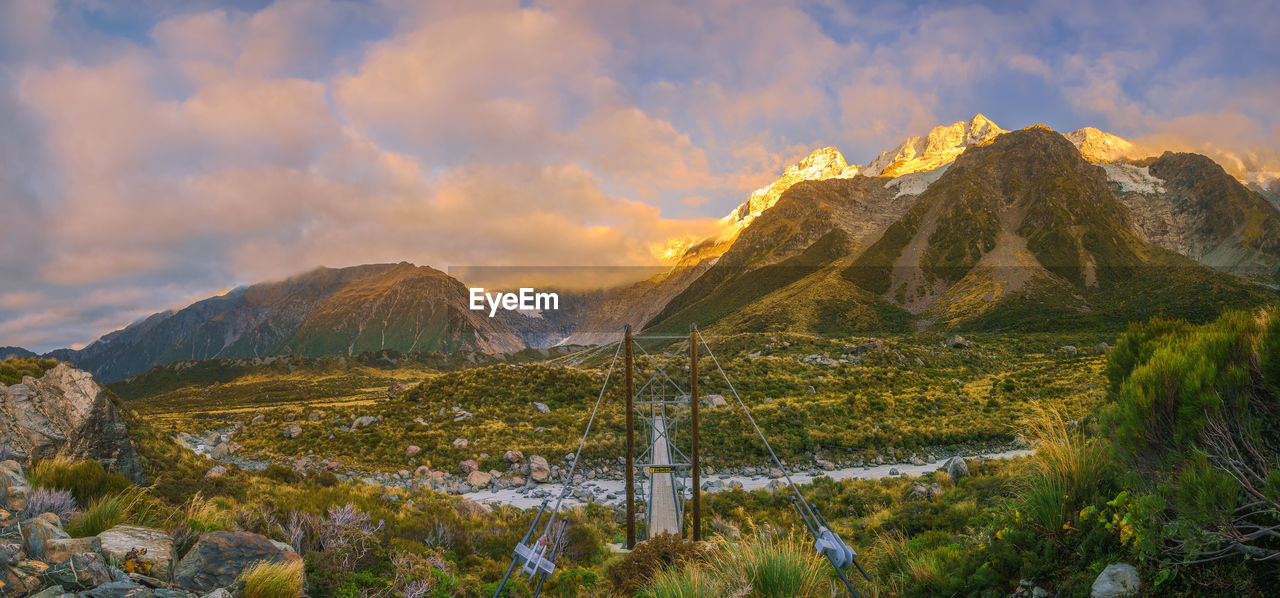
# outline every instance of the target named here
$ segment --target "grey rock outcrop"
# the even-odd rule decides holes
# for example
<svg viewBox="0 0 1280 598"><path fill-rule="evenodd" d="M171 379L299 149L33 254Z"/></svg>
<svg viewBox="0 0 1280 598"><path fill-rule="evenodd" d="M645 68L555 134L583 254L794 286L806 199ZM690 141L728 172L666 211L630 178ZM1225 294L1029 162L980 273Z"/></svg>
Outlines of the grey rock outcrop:
<svg viewBox="0 0 1280 598"><path fill-rule="evenodd" d="M247 532L233 532L219 531L202 534L196 543L177 565L174 571L174 583L182 588L203 593L231 585L242 572L260 561L283 562L300 558L297 554L284 551L264 536Z"/></svg>
<svg viewBox="0 0 1280 598"><path fill-rule="evenodd" d="M1133 566L1122 563L1117 563L1106 567L1095 580L1091 587L1091 598L1115 598L1134 595L1140 590L1140 578L1137 570Z"/></svg>
<svg viewBox="0 0 1280 598"><path fill-rule="evenodd" d="M135 447L129 437L125 419L112 394L99 384L89 373L66 364L59 364L38 379L26 377L21 384L0 388L0 444L8 445L23 459L46 459L61 454L73 459L91 459L99 461L110 471L118 472L141 484L146 482L142 464Z"/></svg>

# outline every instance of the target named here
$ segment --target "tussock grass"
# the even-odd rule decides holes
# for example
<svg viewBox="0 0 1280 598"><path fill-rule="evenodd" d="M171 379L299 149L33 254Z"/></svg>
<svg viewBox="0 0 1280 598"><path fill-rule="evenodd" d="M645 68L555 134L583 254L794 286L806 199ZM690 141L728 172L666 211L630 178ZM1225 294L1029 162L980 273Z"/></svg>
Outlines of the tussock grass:
<svg viewBox="0 0 1280 598"><path fill-rule="evenodd" d="M731 594L727 590L724 581L720 579L716 573L707 571L703 565L692 565L684 569L676 568L669 568L661 571L654 576L647 591L644 595L651 598L700 598L714 596L725 596Z"/></svg>
<svg viewBox="0 0 1280 598"><path fill-rule="evenodd" d="M739 542L712 542L706 563L690 562L662 570L651 579L646 588L646 595L660 597L709 596L746 596L762 598L823 597L830 595L831 584L827 576L829 566L809 545L794 538L757 535Z"/></svg>
<svg viewBox="0 0 1280 598"><path fill-rule="evenodd" d="M243 597L248 598L296 598L302 595L304 583L304 563L300 558L282 563L260 562L241 573L239 580L244 582Z"/></svg>
<svg viewBox="0 0 1280 598"><path fill-rule="evenodd" d="M1097 484L1112 466L1103 444L1087 437L1081 426L1070 421L1057 409L1042 406L1037 408L1025 421L1028 440L1036 450L1028 475L1021 481L1024 509L1033 522L1049 534L1058 534L1075 511L1098 491Z"/></svg>

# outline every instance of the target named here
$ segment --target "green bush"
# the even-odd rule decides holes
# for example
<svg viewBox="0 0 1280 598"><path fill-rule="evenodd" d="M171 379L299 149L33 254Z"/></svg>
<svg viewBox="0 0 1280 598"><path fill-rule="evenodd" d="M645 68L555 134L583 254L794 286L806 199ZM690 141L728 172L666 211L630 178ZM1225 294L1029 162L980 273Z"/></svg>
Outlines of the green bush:
<svg viewBox="0 0 1280 598"><path fill-rule="evenodd" d="M69 491L81 505L87 504L106 495L120 493L133 486L132 481L120 474L106 471L102 464L92 460L76 462L63 458L57 458L37 461L28 473L28 480L33 486L59 490Z"/></svg>
<svg viewBox="0 0 1280 598"><path fill-rule="evenodd" d="M12 385L21 383L24 376L30 376L37 379L41 378L44 373L57 365L58 361L54 359L43 359L35 357L13 357L0 362L0 383L7 385Z"/></svg>
<svg viewBox="0 0 1280 598"><path fill-rule="evenodd" d="M672 534L662 534L636 545L632 551L608 566L607 574L614 587L628 595L633 595L641 590L657 572L667 567L701 560L705 555L705 548L701 545L684 541L680 536Z"/></svg>

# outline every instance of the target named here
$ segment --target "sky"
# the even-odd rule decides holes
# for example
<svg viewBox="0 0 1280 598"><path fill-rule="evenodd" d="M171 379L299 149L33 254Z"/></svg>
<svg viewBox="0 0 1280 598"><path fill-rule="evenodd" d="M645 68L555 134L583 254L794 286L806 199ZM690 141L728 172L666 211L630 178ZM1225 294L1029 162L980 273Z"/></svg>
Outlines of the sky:
<svg viewBox="0 0 1280 598"><path fill-rule="evenodd" d="M254 282L284 278L317 267L405 261L432 266L659 265L667 248L715 231L715 221L810 150L834 144L850 163L864 164L908 136L982 113L1007 130L1042 122L1062 132L1092 125L1153 148L1208 152L1236 175L1280 170L1280 22L1269 2L1159 1L941 3L734 1L335 1L4 0L0 9L0 343L37 350L80 346L142 317Z"/></svg>

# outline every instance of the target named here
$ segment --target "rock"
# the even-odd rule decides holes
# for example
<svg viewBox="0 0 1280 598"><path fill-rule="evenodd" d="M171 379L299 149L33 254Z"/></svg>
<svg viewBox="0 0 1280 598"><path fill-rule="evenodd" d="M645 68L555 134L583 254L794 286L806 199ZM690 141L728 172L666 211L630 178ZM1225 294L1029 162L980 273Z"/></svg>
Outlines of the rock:
<svg viewBox="0 0 1280 598"><path fill-rule="evenodd" d="M809 395L816 395L816 390L814 386L811 385L807 387L807 391Z"/></svg>
<svg viewBox="0 0 1280 598"><path fill-rule="evenodd" d="M110 471L119 472L139 484L146 484L141 460L129 435L124 417L109 392L95 381L91 374L61 362L38 379L27 377L22 383L0 388L0 410L14 425L0 426L0 445L7 445L23 460L52 458L59 455L75 460L97 459Z"/></svg>
<svg viewBox="0 0 1280 598"><path fill-rule="evenodd" d="M153 590L130 580L114 581L96 587L78 594L78 598L152 598L154 594Z"/></svg>
<svg viewBox="0 0 1280 598"><path fill-rule="evenodd" d="M40 576L43 583L56 585L67 591L78 591L87 590L112 581L114 577L97 554L86 552L80 552L73 555L69 558L51 567Z"/></svg>
<svg viewBox="0 0 1280 598"><path fill-rule="evenodd" d="M1032 589L1032 594L1033 598L1046 598L1049 596L1049 592L1045 589L1041 587L1037 586Z"/></svg>
<svg viewBox="0 0 1280 598"><path fill-rule="evenodd" d="M529 457L529 474L531 479L536 482L542 483L547 482L550 478L551 471L547 460L543 457L536 455Z"/></svg>
<svg viewBox="0 0 1280 598"><path fill-rule="evenodd" d="M474 414L470 412L463 410L464 411L459 411L452 421L458 422L470 420L474 418Z"/></svg>
<svg viewBox="0 0 1280 598"><path fill-rule="evenodd" d="M503 457L506 462L514 464L519 462L523 460L524 456L522 452L518 450L509 450L505 452Z"/></svg>
<svg viewBox="0 0 1280 598"><path fill-rule="evenodd" d="M282 436L287 439L291 439L295 438L301 434L302 430L301 426L295 423L292 423L285 426L282 430Z"/></svg>
<svg viewBox="0 0 1280 598"><path fill-rule="evenodd" d="M476 488L481 489L488 487L492 480L491 474L480 471L472 471L466 478L468 484Z"/></svg>
<svg viewBox="0 0 1280 598"><path fill-rule="evenodd" d="M896 468L891 468L888 473L889 476L898 476L900 475L900 471Z"/></svg>
<svg viewBox="0 0 1280 598"><path fill-rule="evenodd" d="M408 383L402 382L396 382L389 387L386 392L387 398L392 399L409 390L410 386Z"/></svg>
<svg viewBox="0 0 1280 598"><path fill-rule="evenodd" d="M826 471L831 471L837 469L834 463L830 461L821 459L817 459L815 462L820 468Z"/></svg>
<svg viewBox="0 0 1280 598"><path fill-rule="evenodd" d="M415 456L421 452L421 448L416 445L411 445L405 448L405 453L406 457L411 457Z"/></svg>
<svg viewBox="0 0 1280 598"><path fill-rule="evenodd" d="M538 402L534 402L533 405L538 412L542 414L549 414L552 410L544 403Z"/></svg>
<svg viewBox="0 0 1280 598"><path fill-rule="evenodd" d="M966 349L971 347L972 343L961 336L957 335L954 335L946 340L946 346L955 349Z"/></svg>
<svg viewBox="0 0 1280 598"><path fill-rule="evenodd" d="M465 517L478 517L493 511L489 506L475 501L467 500L462 500L454 504L455 511Z"/></svg>
<svg viewBox="0 0 1280 598"><path fill-rule="evenodd" d="M233 595L227 590L223 588L219 588L199 598L233 598Z"/></svg>
<svg viewBox="0 0 1280 598"><path fill-rule="evenodd" d="M44 560L47 542L58 539L68 539L69 535L62 529L59 518L51 513L44 513L27 521L23 531L25 535L24 550L28 558Z"/></svg>
<svg viewBox="0 0 1280 598"><path fill-rule="evenodd" d="M232 455L240 447L237 444L229 442L223 442L218 444L210 451L209 456L216 460L220 460L225 459Z"/></svg>
<svg viewBox="0 0 1280 598"><path fill-rule="evenodd" d="M7 510L11 512L20 512L24 510L28 503L32 490L28 485L16 485L10 486L5 490L4 500L4 504Z"/></svg>
<svg viewBox="0 0 1280 598"><path fill-rule="evenodd" d="M48 540L45 544L45 550L44 561L48 563L60 563L69 559L75 554L86 552L98 552L100 548L100 541L96 536L84 538L56 538Z"/></svg>
<svg viewBox="0 0 1280 598"><path fill-rule="evenodd" d="M1140 577L1136 568L1127 564L1119 563L1108 565L1097 577L1091 587L1091 598L1110 598L1134 595L1140 590Z"/></svg>
<svg viewBox="0 0 1280 598"><path fill-rule="evenodd" d="M324 416L323 412L312 411L308 414L307 419L310 422L318 422L322 420Z"/></svg>
<svg viewBox="0 0 1280 598"><path fill-rule="evenodd" d="M60 586L54 585L30 595L28 598L74 598L75 594L69 593Z"/></svg>
<svg viewBox="0 0 1280 598"><path fill-rule="evenodd" d="M173 540L167 532L157 529L124 525L118 525L101 533L98 537L101 546L100 551L109 558L123 564L132 557L137 565L144 569L138 572L166 581L170 580L172 576Z"/></svg>
<svg viewBox="0 0 1280 598"><path fill-rule="evenodd" d="M1105 342L1097 343L1093 348L1093 352L1100 355L1108 353L1111 347Z"/></svg>
<svg viewBox="0 0 1280 598"><path fill-rule="evenodd" d="M946 471L953 481L969 476L969 470L966 461L962 458L957 456L951 458L946 461L943 467Z"/></svg>
<svg viewBox="0 0 1280 598"><path fill-rule="evenodd" d="M350 430L354 431L361 428L371 426L378 422L378 418L374 416L362 416L354 418Z"/></svg>
<svg viewBox="0 0 1280 598"><path fill-rule="evenodd" d="M476 460L472 459L468 459L460 462L460 467L464 473L470 473L478 470L479 466Z"/></svg>
<svg viewBox="0 0 1280 598"><path fill-rule="evenodd" d="M912 465L918 466L922 466L926 464L924 460L917 456L911 458Z"/></svg>
<svg viewBox="0 0 1280 598"><path fill-rule="evenodd" d="M783 471L777 468L771 468L768 473L768 477L771 479L775 479L783 477Z"/></svg>
<svg viewBox="0 0 1280 598"><path fill-rule="evenodd" d="M723 407L728 405L728 403L724 396L717 394L710 394L701 399L700 403L703 407L712 408Z"/></svg>
<svg viewBox="0 0 1280 598"><path fill-rule="evenodd" d="M463 448L467 447L469 443L468 440L462 438L458 438L453 441L452 446L455 448Z"/></svg>
<svg viewBox="0 0 1280 598"><path fill-rule="evenodd" d="M208 479L216 479L225 476L228 470L225 466L221 465L217 465L208 470L204 476Z"/></svg>
<svg viewBox="0 0 1280 598"><path fill-rule="evenodd" d="M258 425L266 422L266 418L264 414L257 415L250 421L250 425Z"/></svg>
<svg viewBox="0 0 1280 598"><path fill-rule="evenodd" d="M8 566L15 565L23 558L22 548L20 544L7 542L0 542L0 566Z"/></svg>
<svg viewBox="0 0 1280 598"><path fill-rule="evenodd" d="M1071 356L1075 356L1079 353L1077 347L1070 345L1066 345L1059 348L1059 351L1067 355Z"/></svg>
<svg viewBox="0 0 1280 598"><path fill-rule="evenodd" d="M173 576L174 583L182 588L198 592L209 592L217 588L230 586L243 571L260 561L283 562L299 559L298 554L282 550L264 536L247 532L234 532L218 531L202 534L195 544L176 566Z"/></svg>

